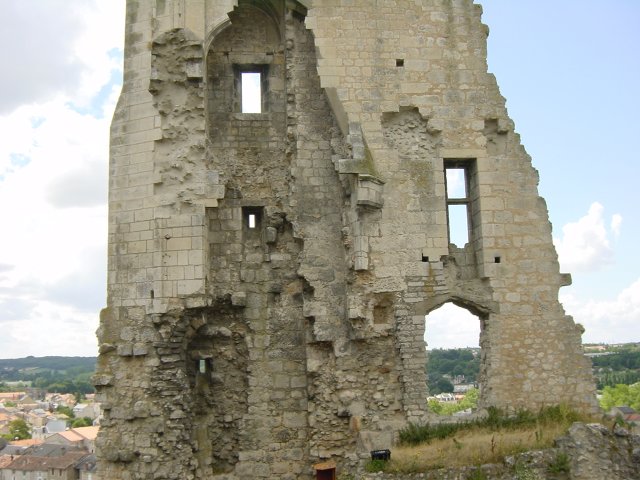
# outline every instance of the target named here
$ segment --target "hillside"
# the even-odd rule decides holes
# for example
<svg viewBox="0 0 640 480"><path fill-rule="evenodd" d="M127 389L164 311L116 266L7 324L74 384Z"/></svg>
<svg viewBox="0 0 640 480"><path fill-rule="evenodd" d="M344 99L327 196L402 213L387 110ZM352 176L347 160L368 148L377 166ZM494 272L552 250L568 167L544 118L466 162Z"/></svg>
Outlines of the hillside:
<svg viewBox="0 0 640 480"><path fill-rule="evenodd" d="M480 361L479 348L458 348L456 349L436 349L427 351L427 360L426 367L428 388L431 395L435 395L444 392L454 392L454 383L468 383L472 384L476 382L480 366Z"/></svg>
<svg viewBox="0 0 640 480"><path fill-rule="evenodd" d="M29 386L49 391L56 391L62 393L89 393L94 391L90 379L96 368L96 357L72 357L54 356L36 357L30 356L25 358L15 359L0 359L0 391L7 391L12 388L7 383L21 382Z"/></svg>

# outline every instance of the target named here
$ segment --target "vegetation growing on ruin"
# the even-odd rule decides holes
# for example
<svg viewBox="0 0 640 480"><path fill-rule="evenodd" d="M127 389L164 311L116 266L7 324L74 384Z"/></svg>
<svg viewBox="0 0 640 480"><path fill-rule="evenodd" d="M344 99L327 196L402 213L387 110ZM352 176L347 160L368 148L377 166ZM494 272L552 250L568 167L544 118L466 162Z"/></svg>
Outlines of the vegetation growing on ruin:
<svg viewBox="0 0 640 480"><path fill-rule="evenodd" d="M456 423L425 425L410 425L400 432L401 445L393 450L391 460L383 464L380 470L393 473L416 473L444 467L465 466L501 462L505 457L527 451L552 447L554 440L565 433L570 425L576 421L593 421L565 406L556 406L543 409L537 414L526 411L521 411L514 415L507 415L497 409L489 409L486 418L464 423ZM560 458L554 469L564 468Z"/></svg>

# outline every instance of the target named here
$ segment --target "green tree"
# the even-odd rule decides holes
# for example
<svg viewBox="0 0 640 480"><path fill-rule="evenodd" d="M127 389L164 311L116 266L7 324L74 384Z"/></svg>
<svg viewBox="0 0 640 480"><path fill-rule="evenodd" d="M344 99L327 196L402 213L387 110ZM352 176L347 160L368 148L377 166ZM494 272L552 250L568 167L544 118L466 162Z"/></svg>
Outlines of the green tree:
<svg viewBox="0 0 640 480"><path fill-rule="evenodd" d="M65 415L71 419L75 418L73 411L70 407L64 406L58 406L56 409L57 412Z"/></svg>
<svg viewBox="0 0 640 480"><path fill-rule="evenodd" d="M442 377L446 375L454 376L457 375L464 375L467 382L472 383L476 381L479 372L480 360L479 356L469 349L435 349L427 352L427 361L426 368L429 390L433 395L442 392L436 385L437 381Z"/></svg>
<svg viewBox="0 0 640 480"><path fill-rule="evenodd" d="M93 425L93 421L88 417L81 417L83 418L78 418L73 421L71 426L74 428L91 426Z"/></svg>
<svg viewBox="0 0 640 480"><path fill-rule="evenodd" d="M436 414L449 415L470 408L477 408L478 398L479 394L478 389L473 388L468 391L460 402L453 402L441 403L434 399L428 401L428 410Z"/></svg>
<svg viewBox="0 0 640 480"><path fill-rule="evenodd" d="M29 439L31 438L31 434L29 425L22 419L17 419L12 421L8 423L9 430L8 434L3 435L3 437L9 440L13 440L18 439L18 440Z"/></svg>
<svg viewBox="0 0 640 480"><path fill-rule="evenodd" d="M451 393L454 391L454 387L452 383L444 377L440 377L436 382L436 387L439 391L439 393Z"/></svg>
<svg viewBox="0 0 640 480"><path fill-rule="evenodd" d="M470 388L465 394L464 398L459 402L460 410L464 410L470 408L476 408L478 403L479 395L479 390L476 388Z"/></svg>
<svg viewBox="0 0 640 480"><path fill-rule="evenodd" d="M619 384L614 387L608 386L604 388L600 403L603 410L607 411L616 406L627 406L640 411L640 382L631 385Z"/></svg>
<svg viewBox="0 0 640 480"><path fill-rule="evenodd" d="M434 399L432 399L428 401L428 410L433 413L436 414L441 414L443 409L443 403L440 402Z"/></svg>

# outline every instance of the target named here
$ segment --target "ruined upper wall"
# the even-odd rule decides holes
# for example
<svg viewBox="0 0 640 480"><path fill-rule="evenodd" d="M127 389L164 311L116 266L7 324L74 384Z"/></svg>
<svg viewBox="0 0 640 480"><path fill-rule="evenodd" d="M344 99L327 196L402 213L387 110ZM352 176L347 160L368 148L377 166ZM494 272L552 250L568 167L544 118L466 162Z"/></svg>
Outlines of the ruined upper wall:
<svg viewBox="0 0 640 480"><path fill-rule="evenodd" d="M427 130L423 146L438 158L486 158L492 135L513 131L493 76L486 72L486 29L480 22L481 8L470 1L440 2L433 1L409 2L399 9L394 1L379 1L373 10L369 1L347 2L325 0L305 3L310 7L305 22L313 33L318 59L317 73L338 121L353 150L353 157L339 163L340 173L358 172L371 174L378 180L389 182L398 164L398 149L393 148L393 114L403 109L415 109L421 116L419 122ZM135 127L127 126L125 131L113 131L112 160L115 166L123 155L133 154L135 166L112 168L111 198L118 203L117 215L124 218L110 223L128 223L133 213L133 223L149 221L153 183L160 174L157 163L149 163L156 141L162 137L162 121L149 90L149 81L156 75L152 69L151 41L174 29L183 27L202 43L200 62L204 61L210 42L230 24L229 16L238 1L149 1L128 1L125 71L125 83L112 128L117 129L126 122L136 122ZM430 187L435 200L422 208L430 218L401 219L416 224L429 223L429 234L421 239L424 257L437 258L448 254L446 222L439 207L445 191L441 165L437 160L433 165L435 183ZM489 276L497 252L478 249L481 273ZM142 233L121 232L130 241L146 242L150 239ZM153 251L153 244L136 243L133 248L136 254ZM479 170L494 174L496 165L481 160ZM361 268L368 266L369 258L357 257ZM531 183L535 190L536 174L529 166ZM206 82L206 66L200 65L200 77ZM143 223L134 225L137 232L148 230ZM387 258L383 263L397 262L398 258ZM371 192L382 188L370 183ZM183 292L198 290L194 284ZM142 296L148 297L149 288L143 289ZM130 292L132 299L141 295ZM149 171L156 177L150 181ZM274 16L281 13L274 7Z"/></svg>

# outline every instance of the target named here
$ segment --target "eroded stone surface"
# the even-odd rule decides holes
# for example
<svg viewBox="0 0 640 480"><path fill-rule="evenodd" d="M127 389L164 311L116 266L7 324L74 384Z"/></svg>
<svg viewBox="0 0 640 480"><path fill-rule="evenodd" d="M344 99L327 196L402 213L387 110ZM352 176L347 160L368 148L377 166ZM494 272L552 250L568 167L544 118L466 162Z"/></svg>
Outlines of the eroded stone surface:
<svg viewBox="0 0 640 480"><path fill-rule="evenodd" d="M596 407L589 362L582 356L579 328L556 299L568 276L560 273L544 200L537 193L538 176L508 117L494 78L486 69L486 28L480 23L481 8L470 1L371 1L197 0L128 0L124 84L112 125L111 147L108 305L101 314L99 371L95 381L106 410L98 445L102 479L312 478L312 464L331 458L342 471L355 470L371 449L391 447L397 430L410 421L427 421L423 315L450 301L478 315L481 326L481 403L508 409L531 408L566 402L588 412ZM449 243L445 167L464 167L468 177L469 243L457 246ZM241 112L242 72L261 74L261 113Z"/></svg>

